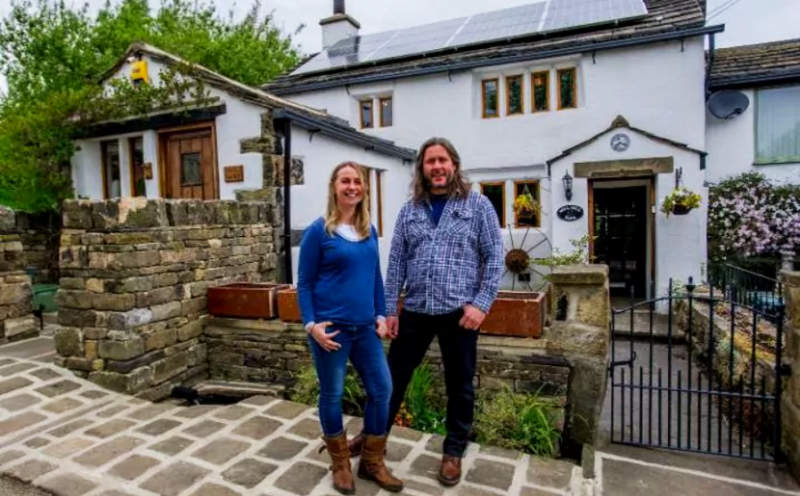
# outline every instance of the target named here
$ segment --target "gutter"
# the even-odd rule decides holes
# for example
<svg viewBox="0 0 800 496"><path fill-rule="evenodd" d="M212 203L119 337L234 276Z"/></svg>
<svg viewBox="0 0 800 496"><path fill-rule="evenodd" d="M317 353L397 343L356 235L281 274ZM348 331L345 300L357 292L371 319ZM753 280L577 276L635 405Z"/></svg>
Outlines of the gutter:
<svg viewBox="0 0 800 496"><path fill-rule="evenodd" d="M298 83L282 88L274 88L266 87L265 90L276 95L292 95L300 93L354 84L368 83L386 80L462 70L563 56L586 52L627 47L663 41L667 41L689 37L718 33L724 31L725 25L705 26L639 37L584 44L575 46L493 58L479 58L474 60L448 63L427 67L420 67L403 71L401 70L340 79L333 81L323 81L304 84Z"/></svg>
<svg viewBox="0 0 800 496"><path fill-rule="evenodd" d="M356 131L335 125L325 120L313 117L287 108L279 108L272 111L273 119L284 119L303 128L343 141L360 146L366 150L370 150L407 161L414 161L416 153L414 150L398 146L389 141L378 138L370 137Z"/></svg>
<svg viewBox="0 0 800 496"><path fill-rule="evenodd" d="M710 82L709 89L713 90L729 88L741 88L764 85L789 83L800 81L800 69L793 69L787 71L765 75L743 76L736 76L716 79Z"/></svg>

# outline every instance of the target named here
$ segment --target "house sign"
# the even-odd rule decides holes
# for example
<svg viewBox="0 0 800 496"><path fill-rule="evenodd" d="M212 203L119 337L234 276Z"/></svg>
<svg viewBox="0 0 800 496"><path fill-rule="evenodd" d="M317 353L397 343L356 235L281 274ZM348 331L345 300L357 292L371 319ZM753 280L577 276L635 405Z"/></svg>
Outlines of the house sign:
<svg viewBox="0 0 800 496"><path fill-rule="evenodd" d="M615 151L619 152L623 152L627 150L630 144L630 139L628 135L624 133L617 133L612 136L610 143L611 148Z"/></svg>
<svg viewBox="0 0 800 496"><path fill-rule="evenodd" d="M561 220L568 221L574 221L580 219L584 214L583 208L578 205L570 204L561 207L556 211L557 215Z"/></svg>

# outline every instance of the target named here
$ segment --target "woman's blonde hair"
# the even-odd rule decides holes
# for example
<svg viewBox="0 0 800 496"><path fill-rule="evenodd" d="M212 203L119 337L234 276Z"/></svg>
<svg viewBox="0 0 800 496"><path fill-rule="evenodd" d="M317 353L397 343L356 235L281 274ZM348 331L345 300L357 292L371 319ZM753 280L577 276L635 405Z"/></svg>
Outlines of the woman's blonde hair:
<svg viewBox="0 0 800 496"><path fill-rule="evenodd" d="M370 216L369 207L370 203L369 188L369 180L366 168L356 162L348 161L338 164L334 169L329 180L328 201L327 210L325 220L325 227L326 231L329 235L333 234L334 230L340 221L341 213L337 206L335 187L335 183L339 172L343 169L347 167L354 169L361 179L363 195L361 200L355 209L353 221L354 229L363 239L370 235Z"/></svg>

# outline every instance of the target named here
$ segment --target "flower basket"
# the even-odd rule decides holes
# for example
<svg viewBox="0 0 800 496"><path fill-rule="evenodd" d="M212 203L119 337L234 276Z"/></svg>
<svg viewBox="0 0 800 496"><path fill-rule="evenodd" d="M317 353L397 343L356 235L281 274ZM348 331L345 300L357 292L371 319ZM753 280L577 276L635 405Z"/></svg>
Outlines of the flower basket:
<svg viewBox="0 0 800 496"><path fill-rule="evenodd" d="M701 200L700 195L684 187L676 188L665 197L660 210L668 216L671 214L680 215L686 215L693 209L699 207Z"/></svg>
<svg viewBox="0 0 800 496"><path fill-rule="evenodd" d="M516 196L513 205L513 209L518 217L533 217L539 214L541 210L541 207L539 203L528 190Z"/></svg>

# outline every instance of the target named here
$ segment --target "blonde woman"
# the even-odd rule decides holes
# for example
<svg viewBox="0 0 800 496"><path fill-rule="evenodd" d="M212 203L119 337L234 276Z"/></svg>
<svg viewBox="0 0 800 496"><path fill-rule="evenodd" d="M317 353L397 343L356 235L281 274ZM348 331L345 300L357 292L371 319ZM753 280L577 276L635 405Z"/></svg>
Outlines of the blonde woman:
<svg viewBox="0 0 800 496"><path fill-rule="evenodd" d="M390 373L380 340L388 335L385 319L385 301L378 252L377 232L370 226L368 182L364 167L352 162L345 162L336 166L330 178L326 216L315 221L304 232L299 254L298 298L320 387L319 414L325 443L331 457L334 488L342 494L353 494L355 490L349 459L349 451L342 421L342 396L348 358L359 374L367 393L364 417L364 441L358 473L359 477L377 482L382 488L394 492L402 491L403 483L392 476L384 464L389 404L392 388Z"/></svg>

